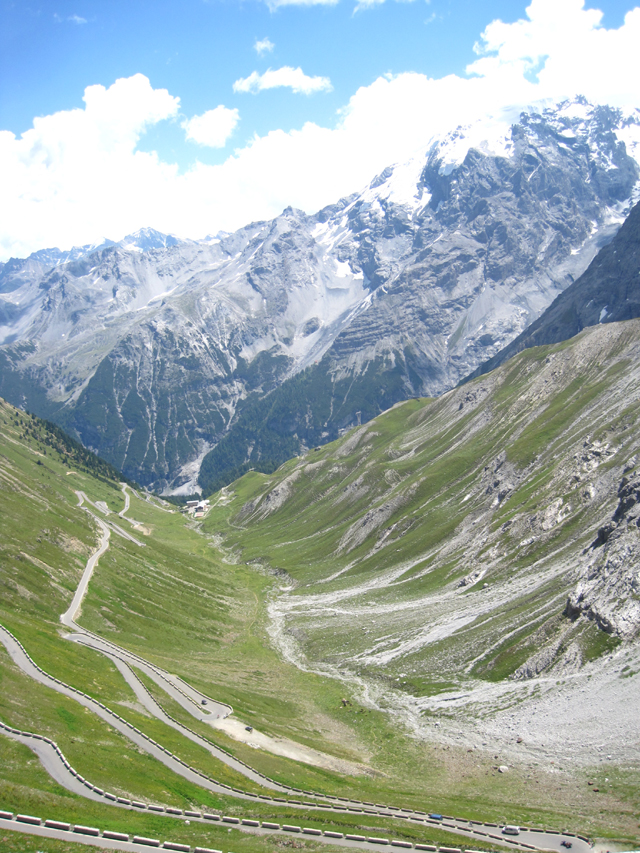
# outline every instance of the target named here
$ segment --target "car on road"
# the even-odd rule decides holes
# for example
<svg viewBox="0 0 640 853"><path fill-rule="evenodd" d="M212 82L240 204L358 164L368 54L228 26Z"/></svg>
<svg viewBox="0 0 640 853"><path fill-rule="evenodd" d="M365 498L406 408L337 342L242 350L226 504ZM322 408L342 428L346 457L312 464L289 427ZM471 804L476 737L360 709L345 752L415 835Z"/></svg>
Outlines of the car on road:
<svg viewBox="0 0 640 853"><path fill-rule="evenodd" d="M565 840L563 840L560 845L567 849L571 849L572 847L572 842Z"/></svg>
<svg viewBox="0 0 640 853"><path fill-rule="evenodd" d="M508 835L520 835L520 830L519 826L511 825L505 825L502 830L502 833Z"/></svg>
<svg viewBox="0 0 640 853"><path fill-rule="evenodd" d="M433 820L441 820L443 819L443 815L438 813L429 813L428 817Z"/></svg>

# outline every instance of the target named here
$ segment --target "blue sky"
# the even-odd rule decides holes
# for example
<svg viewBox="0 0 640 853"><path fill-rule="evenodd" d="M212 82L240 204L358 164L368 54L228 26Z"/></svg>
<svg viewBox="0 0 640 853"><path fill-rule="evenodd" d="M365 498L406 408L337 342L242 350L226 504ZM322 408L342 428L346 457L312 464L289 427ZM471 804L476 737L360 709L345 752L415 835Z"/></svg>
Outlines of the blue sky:
<svg viewBox="0 0 640 853"><path fill-rule="evenodd" d="M1 0L0 5L0 123L0 177L10 186L0 227L0 258L54 243L69 245L108 236L116 239L135 227L149 225L196 237L277 212L288 202L311 210L357 188L390 160L402 159L450 123L478 118L475 100L488 112L541 97L567 97L582 93L595 100L640 107L633 84L615 82L612 66L637 39L640 16L631 0L499 0L361 1L259 0L74 0ZM92 173L102 194L102 212L90 211ZM481 97L467 96L469 80L482 78ZM624 60L617 74L638 77L634 61L625 72ZM95 86L93 106L90 112L85 89ZM193 206L193 215L179 217L176 208ZM152 188L162 184L165 208ZM46 117L37 130L33 130L35 117Z"/></svg>

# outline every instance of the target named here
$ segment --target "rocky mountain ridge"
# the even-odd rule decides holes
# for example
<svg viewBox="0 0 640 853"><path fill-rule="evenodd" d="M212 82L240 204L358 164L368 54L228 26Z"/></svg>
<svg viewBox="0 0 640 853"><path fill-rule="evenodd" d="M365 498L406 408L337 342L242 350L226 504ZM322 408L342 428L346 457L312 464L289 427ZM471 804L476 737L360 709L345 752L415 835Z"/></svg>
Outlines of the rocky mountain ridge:
<svg viewBox="0 0 640 853"><path fill-rule="evenodd" d="M106 239L98 243L75 246L66 251L55 248L42 249L33 253L26 259L12 258L5 262L0 262L0 292L15 290L15 275L34 278L52 268L64 264L79 260L107 248L112 247L133 251L144 251L193 242L189 240L182 240L172 235L163 234L152 228L142 228L116 242Z"/></svg>
<svg viewBox="0 0 640 853"><path fill-rule="evenodd" d="M289 208L273 221L249 225L232 235L141 251L111 245L42 272L31 260L30 273L3 269L0 299L0 393L9 400L55 420L134 479L167 491L192 491L199 476L204 491L249 467L271 468L305 447L326 442L360 419L364 422L402 398L443 393L513 339L585 270L599 248L613 237L633 201L640 174L640 116L576 101L521 116L518 122L497 132L478 124L437 140L410 163L385 170L367 189L311 216Z"/></svg>

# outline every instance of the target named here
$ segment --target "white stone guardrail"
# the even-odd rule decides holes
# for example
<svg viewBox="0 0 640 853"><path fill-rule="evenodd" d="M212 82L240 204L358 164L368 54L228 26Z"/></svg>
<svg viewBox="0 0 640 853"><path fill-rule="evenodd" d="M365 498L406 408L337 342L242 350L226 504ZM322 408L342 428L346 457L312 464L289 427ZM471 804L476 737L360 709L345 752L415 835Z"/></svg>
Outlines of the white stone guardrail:
<svg viewBox="0 0 640 853"><path fill-rule="evenodd" d="M106 706L102 703L80 690L47 673L34 662L20 641L4 627L0 624L0 631L10 637L19 647L32 666L46 678L81 697L90 703L97 706L116 720L121 724L170 757L175 761L201 778L230 792L252 799L257 799L259 795L246 792L211 778L196 768L191 767L188 763L176 756L160 744ZM49 741L41 735L32 735L28 733L24 736L29 736L39 739ZM3 725L2 728L10 728Z"/></svg>
<svg viewBox="0 0 640 853"><path fill-rule="evenodd" d="M152 670L163 680L167 681L173 689L182 694L186 700L201 710L197 702L184 690L175 682L181 682L187 686L180 676L175 676L175 681L167 678L167 673L159 667L135 653L121 647L87 629L77 625L74 621L73 625L80 636L84 634L114 649L114 656L120 655L130 658L135 662L136 661ZM233 712L233 708L227 703L211 699L211 697L204 697L207 699L227 708L228 712L227 716ZM88 646L96 651L103 651L92 646Z"/></svg>
<svg viewBox="0 0 640 853"><path fill-rule="evenodd" d="M165 715L169 719L176 725L196 736L201 738L206 742L214 749L222 753L229 758L243 766L254 774L262 778L269 783L277 785L282 788L284 792L327 800L333 803L345 803L346 805L327 805L320 803L304 803L297 800L287 800L266 795L252 795L238 789L226 786L229 790L238 793L243 793L264 800L272 800L278 803L284 803L288 805L303 806L314 808L324 808L344 810L353 810L349 807L353 807L359 813L363 812L383 816L407 819L409 814L420 815L427 819L429 813L419 810L396 807L365 801L360 801L334 795L308 791L277 783L265 774L249 765L241 759L233 755L219 745L200 734L196 732L186 725L177 720L163 708L161 703L150 692L144 683L138 678L139 685L150 698L154 702L160 707ZM155 670L160 677L164 677L164 672L159 668L150 663L145 659L116 645L85 629L78 626L79 630L93 637L97 640L113 647L120 653L137 660ZM186 698L197 706L193 699L186 693L179 688L177 688ZM447 820L464 820L453 817L446 816L442 816ZM469 824L484 825L479 821L470 821ZM509 839L504 840L517 845L517 843ZM431 822L435 825L443 825L439 823ZM92 646L90 647L97 651L101 651ZM140 731L134 728L137 733L142 734ZM87 698L91 698L85 694L81 694ZM478 834L482 834L477 830L473 830ZM233 712L231 706L226 706ZM47 675L44 671L40 670L43 674ZM176 685L171 681L172 687ZM397 814L400 812L405 812L405 814ZM26 650L22 647L26 655ZM149 738L151 742L156 743ZM160 747L166 752L163 747Z"/></svg>
<svg viewBox="0 0 640 853"><path fill-rule="evenodd" d="M323 837L338 843L342 841L357 842L363 846L378 845L407 849L414 849L432 853L485 853L471 848L461 848L409 842L405 840L345 833L286 824L281 825L276 823L189 811L176 810L167 810L167 814L175 816L178 812L186 817L202 820L217 821L264 831L297 833L314 837ZM134 835L75 824L55 819L43 819L36 816L0 810L0 820L12 821L23 826L37 826L63 832L71 832L80 836L101 837L106 839L131 843L189 853L223 853L219 850L198 846L193 847L184 843L148 838L144 836Z"/></svg>
<svg viewBox="0 0 640 853"><path fill-rule="evenodd" d="M335 808L346 811L355 806L360 813L364 805L388 813L381 816L395 817L393 813L403 811L409 814L420 814L427 818L427 813L409 809L401 809L365 801L357 801L333 795L320 794L287 786L282 786L285 790L295 794L321 798L346 805L325 805L317 803L304 803L299 801L249 793L212 779L205 774L189 765L100 702L82 691L45 672L30 656L21 642L10 631L0 624L0 630L11 638L20 648L33 667L47 678L98 706L136 733L174 759L186 768L232 793L241 794L252 799L268 800L292 806L314 808ZM260 771L256 771L243 761L237 758L203 737L213 747L217 747L228 756L269 782L273 781ZM190 729L167 714L170 719L193 734L197 734ZM153 698L144 684L140 682L143 688L152 699ZM398 814L397 817L406 818L406 814ZM380 811L372 811L373 814L380 814Z"/></svg>
<svg viewBox="0 0 640 853"><path fill-rule="evenodd" d="M221 747L191 729L171 716L151 694L144 683L138 677L138 683L151 699L173 723L208 743L212 748L267 782L269 786L278 787L284 793L291 793L331 801L333 805L305 803L262 795L258 795L260 799L289 804L289 805L354 811L374 814L396 818L408 818L409 814L422 816L426 823L437 823L428 820L428 813L419 810L394 807L314 792L306 791L278 783ZM172 680L167 678L167 674L160 668L135 653L126 650L90 631L77 625L75 621L71 620L74 627L79 634L83 633L108 646L112 647L119 654L137 661L153 670L162 680L166 681L196 707L199 707L197 701ZM497 827L497 824L485 823L478 821L452 817L443 815L443 821L439 825L454 829L460 829L454 825L445 823L444 821L457 821L469 824L474 835L491 837L491 833L486 833L474 827L482 826L490 828ZM588 838L574 833L530 828L532 832L546 832L571 837L579 838L587 843L592 844ZM539 849L525 843L502 837L501 842L524 848ZM233 712L232 706L204 696L202 697L229 708L229 713ZM87 507L83 507L94 519L99 520ZM349 804L345 807L334 805L340 801ZM247 794L235 788L228 788L233 792ZM178 675L176 678L188 687ZM402 811L406 814L397 814Z"/></svg>

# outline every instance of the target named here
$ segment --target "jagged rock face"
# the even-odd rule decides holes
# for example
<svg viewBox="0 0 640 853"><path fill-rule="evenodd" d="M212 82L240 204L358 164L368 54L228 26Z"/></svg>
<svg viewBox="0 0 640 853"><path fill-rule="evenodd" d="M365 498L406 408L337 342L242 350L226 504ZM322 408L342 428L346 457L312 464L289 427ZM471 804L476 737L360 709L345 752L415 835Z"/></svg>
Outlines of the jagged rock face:
<svg viewBox="0 0 640 853"><path fill-rule="evenodd" d="M364 421L407 396L441 394L520 333L587 265L618 228L640 175L632 142L640 139L640 118L578 102L538 115L526 115L501 138L485 141L481 128L464 129L431 145L427 152L404 166L386 169L366 190L312 216L289 209L271 222L252 224L230 236L172 245L160 235L133 248L121 244L102 247L42 272L46 257L8 263L0 272L1 395L59 421L130 476L161 489L192 488L204 453L240 426L233 455L222 449L208 461L213 479L230 467L275 465L308 443L323 443L360 418ZM245 403L281 387L287 403L272 409L272 417ZM306 367L312 380L308 394L285 390ZM275 440L262 440L260 428L275 429Z"/></svg>
<svg viewBox="0 0 640 853"><path fill-rule="evenodd" d="M5 263L0 263L0 292L9 292L27 281L34 281L40 278L42 274L53 267L79 260L111 246L131 251L140 252L193 242L179 239L172 235L165 235L151 228L144 228L125 237L118 243L107 239L98 244L89 244L64 251L54 248L39 250L25 259L12 258Z"/></svg>
<svg viewBox="0 0 640 853"><path fill-rule="evenodd" d="M490 156L471 148L460 165L451 168L447 163L452 139L432 148L418 183L419 202L414 210L400 209L380 195L384 184L355 201L347 211L351 230L357 237L357 253L349 259L360 264L370 280L386 284L365 314L361 314L335 342L336 361L364 361L363 353L403 353L416 364L419 381L408 382L416 393L436 393L450 387L469 372L469 365L496 350L497 342L513 336L533 320L544 304L569 284L590 252L595 252L594 230L598 233L606 220L606 210L628 198L638 178L638 166L612 132L612 114L597 109L586 122L562 117L524 116L521 124L513 127L500 156Z"/></svg>
<svg viewBox="0 0 640 853"><path fill-rule="evenodd" d="M640 472L635 471L635 458L629 462L631 470L621 479L618 491L618 505L610 520L600 528L589 552L590 558L576 587L568 599L566 613L573 617L583 614L592 619L606 632L626 638L636 635L640 626Z"/></svg>
<svg viewBox="0 0 640 853"><path fill-rule="evenodd" d="M637 277L640 266L640 202L633 209L611 242L601 249L586 271L556 299L537 320L498 354L480 366L474 375L480 375L494 369L525 348L564 341L580 332L584 327L630 319L640 316L640 282Z"/></svg>

